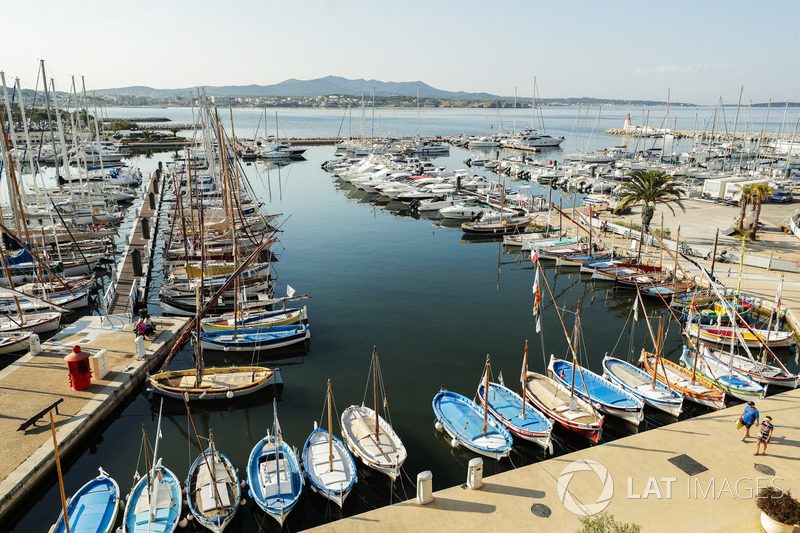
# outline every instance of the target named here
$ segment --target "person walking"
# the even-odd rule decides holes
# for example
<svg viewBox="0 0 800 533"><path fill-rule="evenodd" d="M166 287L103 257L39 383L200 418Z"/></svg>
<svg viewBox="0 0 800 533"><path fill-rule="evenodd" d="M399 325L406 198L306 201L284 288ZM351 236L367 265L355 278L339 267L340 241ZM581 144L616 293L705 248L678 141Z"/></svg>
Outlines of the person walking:
<svg viewBox="0 0 800 533"><path fill-rule="evenodd" d="M750 429L753 424L759 424L759 413L755 406L755 404L753 401L749 401L745 407L743 413L740 418L742 422L746 429L744 437L741 439L744 443L746 438L750 437Z"/></svg>
<svg viewBox="0 0 800 533"><path fill-rule="evenodd" d="M767 447L774 429L771 416L765 416L765 420L761 424L759 430L759 434L757 438L757 449L754 455L765 455ZM759 452L763 443L763 450L760 454Z"/></svg>

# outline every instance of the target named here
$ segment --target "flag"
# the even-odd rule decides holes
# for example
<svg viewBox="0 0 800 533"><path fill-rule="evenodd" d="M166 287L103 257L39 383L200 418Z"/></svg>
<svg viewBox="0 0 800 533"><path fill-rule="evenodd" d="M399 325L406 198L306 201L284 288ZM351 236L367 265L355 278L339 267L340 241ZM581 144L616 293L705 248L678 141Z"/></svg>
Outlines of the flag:
<svg viewBox="0 0 800 533"><path fill-rule="evenodd" d="M294 290L291 286L287 284L287 286L286 293L288 298L289 298L293 297L295 293L295 288Z"/></svg>
<svg viewBox="0 0 800 533"><path fill-rule="evenodd" d="M533 311L533 315L535 319L537 333L541 331L541 320L540 309L541 297L539 285L539 269L537 269L534 282L532 291L534 296Z"/></svg>
<svg viewBox="0 0 800 533"><path fill-rule="evenodd" d="M533 248L531 248L531 260L534 264L537 263L538 259L538 255L536 250Z"/></svg>
<svg viewBox="0 0 800 533"><path fill-rule="evenodd" d="M505 386L504 384L504 380L502 375L502 371L501 371L498 376L498 381L501 386Z"/></svg>
<svg viewBox="0 0 800 533"><path fill-rule="evenodd" d="M781 301L782 285L783 279L782 277L781 282L778 286L776 294L775 301L776 310L780 312L781 305Z"/></svg>
<svg viewBox="0 0 800 533"><path fill-rule="evenodd" d="M639 303L638 298L634 300L633 319L634 321L638 321L639 317L638 316L638 311Z"/></svg>

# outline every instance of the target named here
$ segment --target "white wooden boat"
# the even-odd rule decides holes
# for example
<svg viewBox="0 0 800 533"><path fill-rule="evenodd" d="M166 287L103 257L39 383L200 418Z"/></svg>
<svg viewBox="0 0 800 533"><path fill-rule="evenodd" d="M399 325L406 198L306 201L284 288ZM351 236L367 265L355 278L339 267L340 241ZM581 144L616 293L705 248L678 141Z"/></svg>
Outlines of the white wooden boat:
<svg viewBox="0 0 800 533"><path fill-rule="evenodd" d="M683 403L683 395L660 381L654 380L652 376L626 361L605 355L603 362L604 373L603 377L620 386L649 405L676 417L681 414Z"/></svg>
<svg viewBox="0 0 800 533"><path fill-rule="evenodd" d="M176 399L183 399L188 396L190 400L202 400L229 399L257 392L270 385L282 384L280 370L254 366L233 366L220 368L205 368L202 372L202 378L198 386L197 369L165 371L159 372L148 376L148 381L152 390L164 396Z"/></svg>
<svg viewBox="0 0 800 533"><path fill-rule="evenodd" d="M228 457L215 449L213 437L209 436L209 447L198 456L190 468L185 484L186 488L188 508L199 524L216 533L221 533L228 525L240 507L240 495L241 489L236 468Z"/></svg>
<svg viewBox="0 0 800 533"><path fill-rule="evenodd" d="M367 466L387 475L394 481L400 474L400 470L407 457L407 451L400 438L393 429L388 421L379 415L379 391L378 382L382 383L378 365L377 352L374 347L371 368L374 398L373 408L367 407L362 400L362 405L353 405L344 410L341 417L342 433L344 441L353 454L360 459ZM388 414L384 395L384 410Z"/></svg>

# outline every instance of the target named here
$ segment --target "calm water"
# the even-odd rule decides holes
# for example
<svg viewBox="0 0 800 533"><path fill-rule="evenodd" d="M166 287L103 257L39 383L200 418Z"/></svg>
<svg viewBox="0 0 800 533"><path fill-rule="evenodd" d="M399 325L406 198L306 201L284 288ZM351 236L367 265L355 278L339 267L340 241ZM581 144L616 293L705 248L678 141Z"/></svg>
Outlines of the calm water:
<svg viewBox="0 0 800 533"><path fill-rule="evenodd" d="M333 147L310 147L304 161L268 172L260 163L245 166L252 184L273 212L284 213L283 233L273 250L279 256L277 293L284 293L287 284L311 297L307 303L313 336L307 350L260 355L257 359L281 368L285 385L279 392L278 410L284 438L299 449L322 414L326 380L331 379L337 412L363 400L373 344L378 349L393 425L409 450L404 479L391 490L389 480L359 467L359 480L343 511L345 517L415 495L413 481L421 470L432 470L435 490L463 483L471 453L451 449L435 430L431 399L442 386L473 398L487 353L491 355L494 375L501 371L512 388L519 375L525 341L530 341L529 368L543 373L548 355L567 356L567 344L555 307L560 309L571 335L579 302L582 308L579 348L582 363L598 372L605 351L623 359L652 345L643 322L630 323L632 293L581 278L579 274L544 266L544 270L556 299L555 304L543 286L542 335L536 334L532 314L533 264L517 255L504 253L499 243L465 241L460 230L436 225L372 203L340 188L319 165L333 156ZM124 495L131 489L134 471L145 472L140 449L142 424L154 435L159 398L141 390L86 443L84 453L63 457L66 489L69 496L102 467L117 480ZM272 391L228 404L193 404L193 414L201 435L213 429L216 445L244 472L249 451L272 424ZM165 399L161 447L164 463L183 480L198 451L183 404ZM57 481L54 475L8 527L17 532L46 531L60 513ZM342 516L339 511L308 491L288 519L288 530L301 530ZM322 117L319 136L333 136L342 120L342 112L280 111L280 118L292 136L312 135L302 121ZM449 114L445 110L423 113L438 134L485 132L487 112L453 111L455 125L446 131L439 123ZM248 501L227 531L277 530L275 523ZM484 462L487 475L543 459L538 447L517 447L509 460ZM581 448L587 444L557 429L556 454ZM565 110L547 131L567 135L577 110ZM677 326L667 326L666 353L676 361L681 344ZM251 362L249 355L207 355L206 366ZM435 160L449 168L462 168L469 151L453 148L450 157ZM164 153L134 160L148 173L172 156ZM629 427L608 421L604 441L630 434ZM193 367L191 348L186 346L171 368ZM117 116L160 115L173 110L124 110ZM642 429L666 423L657 413L649 412ZM151 312L158 315L157 280L150 289ZM416 111L405 112L404 125L416 128ZM619 110L613 125L620 125L627 110ZM560 149L539 157L561 159ZM601 136L603 143L618 144L620 139ZM651 303L652 315L662 310Z"/></svg>

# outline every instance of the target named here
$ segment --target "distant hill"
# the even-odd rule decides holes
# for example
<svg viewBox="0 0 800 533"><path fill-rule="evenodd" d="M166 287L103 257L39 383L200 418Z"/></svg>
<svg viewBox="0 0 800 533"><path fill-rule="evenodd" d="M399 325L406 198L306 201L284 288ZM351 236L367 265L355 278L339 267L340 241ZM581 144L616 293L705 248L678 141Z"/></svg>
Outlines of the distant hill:
<svg viewBox="0 0 800 533"><path fill-rule="evenodd" d="M303 80L291 79L272 85L218 86L204 86L207 96L232 97L271 97L275 96L294 97L311 97L331 95L371 95L374 89L376 95L381 97L396 96L415 97L418 89L420 98L444 98L458 100L490 100L505 99L499 96L486 93L455 92L439 90L419 81L413 82L386 82L360 79L352 80L335 76L329 76L312 80ZM142 86L131 86L129 87L95 90L94 93L112 95L125 95L143 97L164 97L185 96L197 93L197 87L174 89L158 89Z"/></svg>

